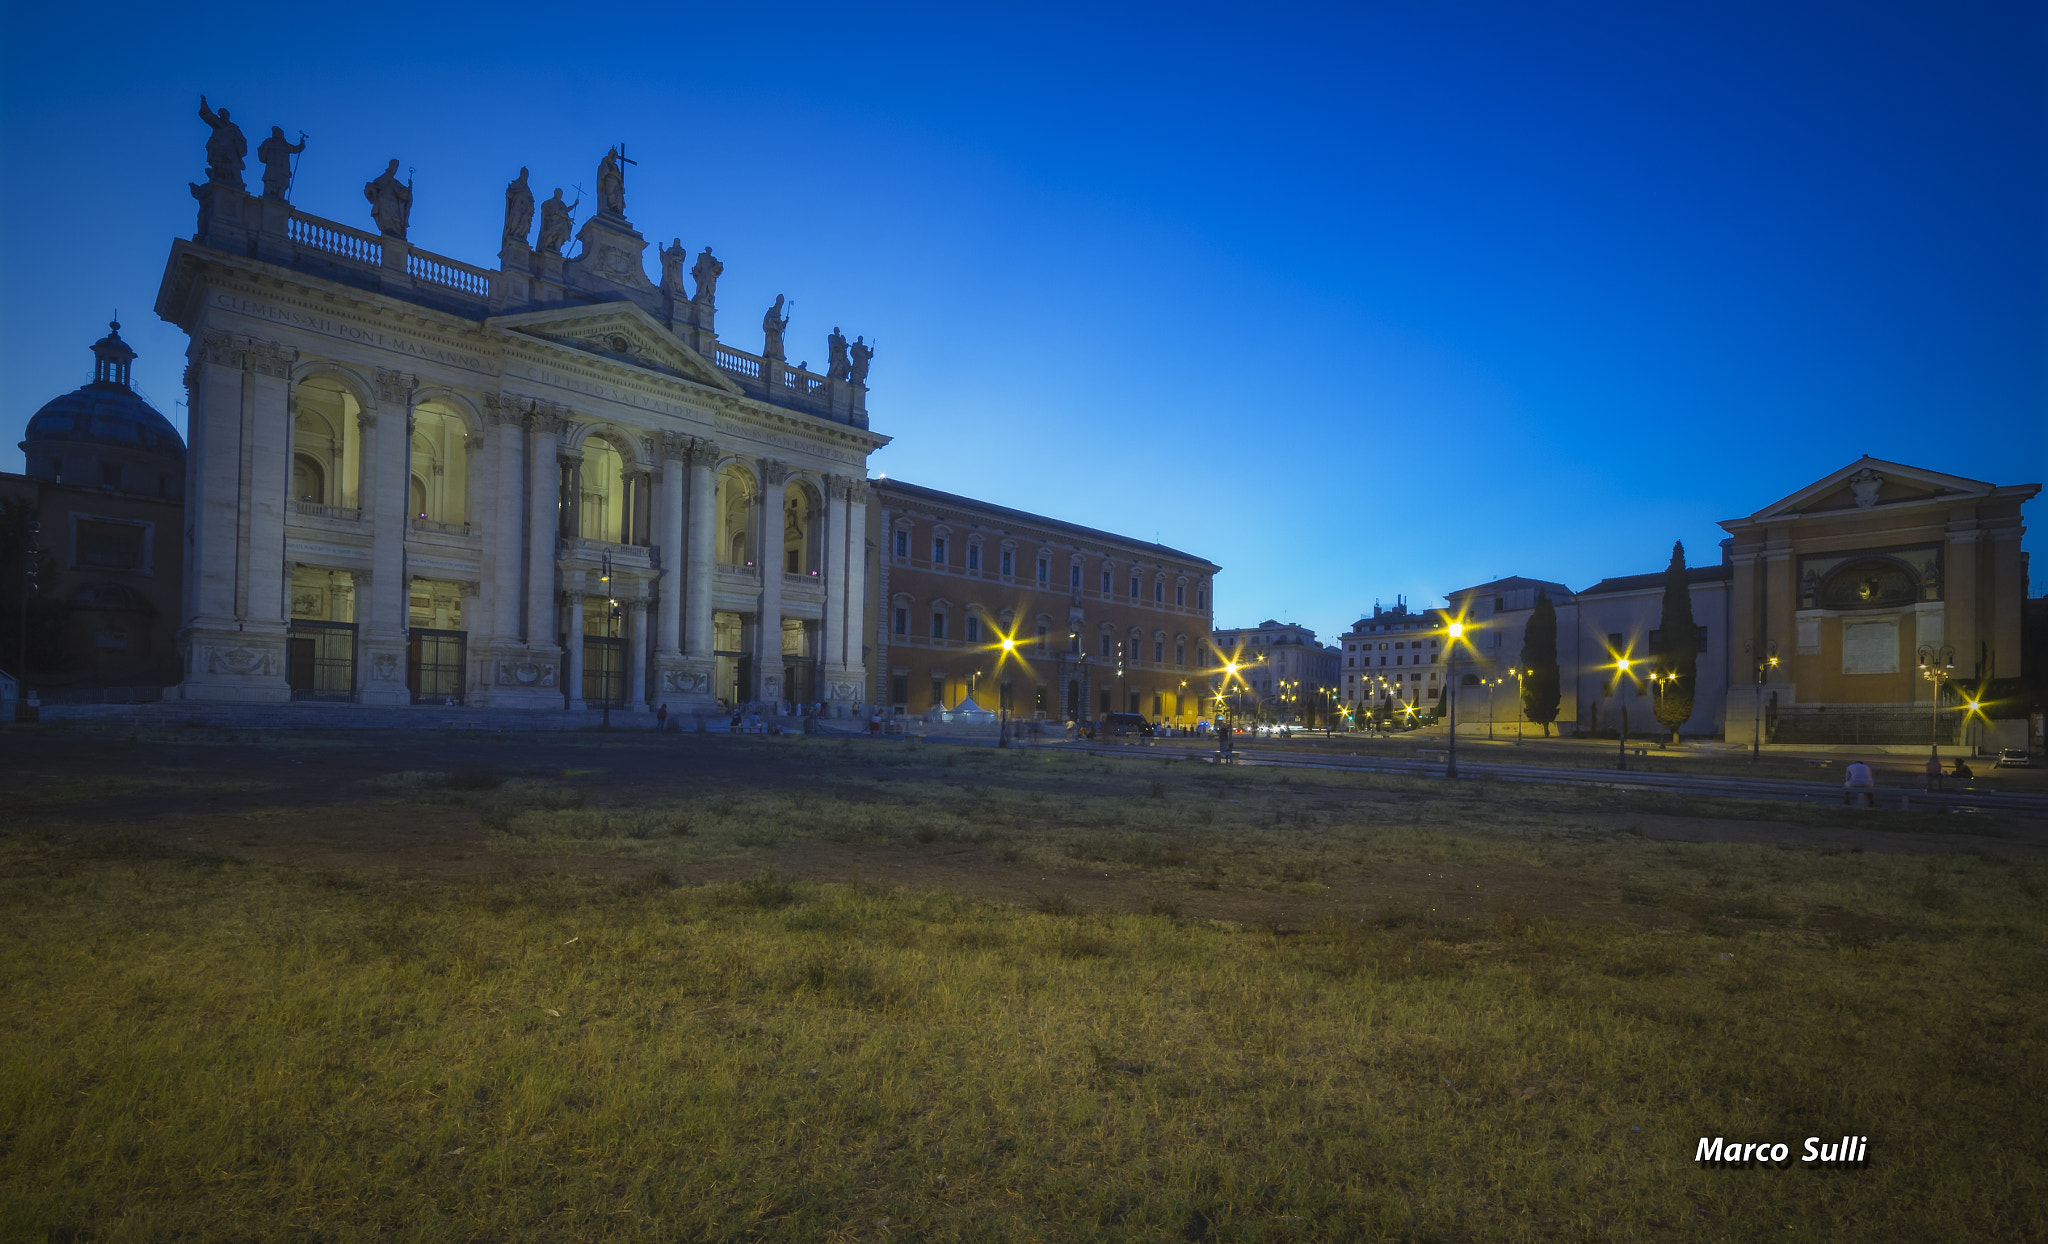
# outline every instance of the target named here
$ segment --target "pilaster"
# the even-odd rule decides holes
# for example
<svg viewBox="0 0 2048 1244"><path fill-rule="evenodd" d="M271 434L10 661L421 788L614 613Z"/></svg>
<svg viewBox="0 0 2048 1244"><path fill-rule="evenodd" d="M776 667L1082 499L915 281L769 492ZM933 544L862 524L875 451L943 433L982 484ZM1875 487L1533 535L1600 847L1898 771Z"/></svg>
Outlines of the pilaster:
<svg viewBox="0 0 2048 1244"><path fill-rule="evenodd" d="M585 664L584 643L584 593L578 589L562 593L566 617L562 631L566 653L566 673L565 684L566 708L573 712L587 709L583 694Z"/></svg>
<svg viewBox="0 0 2048 1244"><path fill-rule="evenodd" d="M648 711L647 655L648 651L646 628L647 603L643 595L627 601L627 670L624 696L626 710L634 712Z"/></svg>
<svg viewBox="0 0 2048 1244"><path fill-rule="evenodd" d="M376 410L364 412L364 460L368 477L361 488L364 521L371 526L372 543L369 591L359 594L358 701L367 705L401 705L411 702L406 680L408 624L404 540L408 528L407 487L410 451L409 431L414 376L380 369L376 375Z"/></svg>
<svg viewBox="0 0 2048 1244"><path fill-rule="evenodd" d="M782 700L784 667L781 628L781 541L784 494L789 471L787 465L768 458L758 463L762 483L756 524L756 567L760 577L754 650L755 687L749 690L752 698L773 703Z"/></svg>

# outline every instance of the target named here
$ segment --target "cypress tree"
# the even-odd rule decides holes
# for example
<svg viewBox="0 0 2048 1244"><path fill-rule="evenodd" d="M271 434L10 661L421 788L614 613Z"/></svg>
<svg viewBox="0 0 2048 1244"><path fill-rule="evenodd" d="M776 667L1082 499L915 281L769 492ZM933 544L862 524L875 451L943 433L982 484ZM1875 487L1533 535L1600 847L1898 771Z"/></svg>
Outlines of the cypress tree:
<svg viewBox="0 0 2048 1244"><path fill-rule="evenodd" d="M1528 719L1543 726L1545 737L1549 737L1551 724L1556 720L1561 698L1560 674L1557 657L1557 620L1554 606L1540 589L1536 594L1533 612L1526 626L1520 660L1525 670L1521 691L1524 711Z"/></svg>
<svg viewBox="0 0 2048 1244"><path fill-rule="evenodd" d="M1652 655L1657 671L1667 676L1666 688L1655 706L1656 717L1671 733L1673 744L1678 741L1680 727L1693 713L1697 658L1696 633L1682 542L1674 542L1672 556L1666 571L1658 643Z"/></svg>

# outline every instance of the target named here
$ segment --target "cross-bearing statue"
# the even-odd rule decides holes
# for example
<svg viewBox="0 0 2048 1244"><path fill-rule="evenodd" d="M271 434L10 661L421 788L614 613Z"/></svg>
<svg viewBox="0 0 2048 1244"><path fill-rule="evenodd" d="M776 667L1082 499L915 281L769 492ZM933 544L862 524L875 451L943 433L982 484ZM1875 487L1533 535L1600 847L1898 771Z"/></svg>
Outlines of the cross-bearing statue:
<svg viewBox="0 0 2048 1244"><path fill-rule="evenodd" d="M827 375L830 380L848 380L851 374L848 356L848 342L836 325L828 337L828 364Z"/></svg>
<svg viewBox="0 0 2048 1244"><path fill-rule="evenodd" d="M212 110L203 94L200 98L199 116L212 130L206 144L209 182L229 184L245 190L243 174L248 147L240 127L231 121L228 109Z"/></svg>
<svg viewBox="0 0 2048 1244"><path fill-rule="evenodd" d="M693 273L696 288L693 301L708 306L714 302L716 283L725 266L714 257L711 248L706 246L695 262Z"/></svg>
<svg viewBox="0 0 2048 1244"><path fill-rule="evenodd" d="M265 197L285 199L288 195L293 175L290 160L292 156L304 151L306 135L301 131L300 142L294 145L285 138L281 127L273 126L270 136L259 145L256 155L265 168L262 177Z"/></svg>
<svg viewBox="0 0 2048 1244"><path fill-rule="evenodd" d="M517 178L507 185L504 232L504 238L524 243L531 225L534 212L534 199L528 184L529 169L522 167Z"/></svg>
<svg viewBox="0 0 2048 1244"><path fill-rule="evenodd" d="M784 336L789 320L784 311L785 297L778 293L774 302L764 315L763 328L765 336L764 357L776 359L785 358Z"/></svg>
<svg viewBox="0 0 2048 1244"><path fill-rule="evenodd" d="M384 173L364 185L364 193L371 206L372 216L383 235L403 240L406 236L413 193L410 183L401 183L395 175L400 161L393 157L389 162Z"/></svg>
<svg viewBox="0 0 2048 1244"><path fill-rule="evenodd" d="M850 366L848 378L854 385L865 386L870 363L874 350L865 344L864 337L857 337L850 349Z"/></svg>
<svg viewBox="0 0 2048 1244"><path fill-rule="evenodd" d="M572 230L572 213L580 203L580 198L574 203L564 203L561 188L556 187L551 198L541 205L541 220L537 249L543 253L560 255L570 237Z"/></svg>
<svg viewBox="0 0 2048 1244"><path fill-rule="evenodd" d="M617 148L611 148L601 162L597 174L597 182L601 210L624 216L623 170Z"/></svg>

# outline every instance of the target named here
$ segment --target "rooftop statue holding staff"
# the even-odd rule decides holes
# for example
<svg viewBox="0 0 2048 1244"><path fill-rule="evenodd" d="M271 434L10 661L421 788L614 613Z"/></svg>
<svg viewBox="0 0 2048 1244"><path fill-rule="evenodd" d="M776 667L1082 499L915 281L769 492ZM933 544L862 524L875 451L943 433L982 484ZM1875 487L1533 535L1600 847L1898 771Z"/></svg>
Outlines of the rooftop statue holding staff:
<svg viewBox="0 0 2048 1244"><path fill-rule="evenodd" d="M541 221L537 249L542 253L560 255L572 232L572 213L580 203L580 198L574 203L564 203L562 188L556 187L551 198L541 205Z"/></svg>
<svg viewBox="0 0 2048 1244"><path fill-rule="evenodd" d="M373 218L384 236L405 239L409 222L409 215L413 194L410 182L402 183L395 176L400 161L393 157L389 162L384 173L364 186L364 195L371 205Z"/></svg>
<svg viewBox="0 0 2048 1244"><path fill-rule="evenodd" d="M858 386L865 386L874 349L865 344L864 337L858 337L849 349L850 357L849 378L852 383Z"/></svg>
<svg viewBox="0 0 2048 1244"><path fill-rule="evenodd" d="M228 184L245 189L243 174L248 147L240 127L231 121L228 109L212 110L203 94L200 98L199 116L213 130L206 144L209 182Z"/></svg>
<svg viewBox="0 0 2048 1244"><path fill-rule="evenodd" d="M789 320L784 310L785 300L784 295L778 294L774 302L764 315L763 324L765 339L763 354L766 358L781 359L786 357L784 349L784 336Z"/></svg>
<svg viewBox="0 0 2048 1244"><path fill-rule="evenodd" d="M257 155L264 168L262 177L265 197L284 199L288 197L293 175L291 157L304 151L306 144L306 134L301 130L299 143L294 145L285 138L281 127L273 126L270 136L258 146Z"/></svg>
<svg viewBox="0 0 2048 1244"><path fill-rule="evenodd" d="M534 199L528 184L529 169L522 167L517 178L507 185L505 196L505 210L504 239L508 241L515 239L524 244L533 219L534 209Z"/></svg>
<svg viewBox="0 0 2048 1244"><path fill-rule="evenodd" d="M621 156L619 149L615 147L609 150L601 162L597 174L597 184L601 211L623 216L624 210L623 169L620 162Z"/></svg>
<svg viewBox="0 0 2048 1244"><path fill-rule="evenodd" d="M671 245L659 247L659 251L662 273L661 288L663 292L677 298L683 297L682 264L687 254L687 249L681 246L680 239L676 237Z"/></svg>
<svg viewBox="0 0 2048 1244"><path fill-rule="evenodd" d="M848 342L836 325L828 337L828 361L827 378L833 380L850 380L851 370L848 354Z"/></svg>

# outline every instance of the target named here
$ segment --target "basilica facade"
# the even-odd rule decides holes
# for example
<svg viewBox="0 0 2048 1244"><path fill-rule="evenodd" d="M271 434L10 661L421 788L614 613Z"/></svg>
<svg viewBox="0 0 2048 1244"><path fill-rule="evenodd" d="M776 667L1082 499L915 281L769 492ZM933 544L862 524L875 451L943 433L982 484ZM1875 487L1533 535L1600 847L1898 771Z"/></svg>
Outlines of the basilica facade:
<svg viewBox="0 0 2048 1244"><path fill-rule="evenodd" d="M597 201L565 257L573 217L559 192L536 212L525 169L509 187L497 265L482 267L417 247L406 237L413 190L390 169L366 186L374 230L313 215L288 202L289 170L266 154L262 193L243 182L240 136L224 113L201 112L214 129L194 236L172 245L155 310L190 334L186 566L179 633L185 671L176 699L268 703L292 700L525 708L714 711L720 701L823 702L828 715L849 716L865 698L869 675L862 646L868 454L888 441L867 426L867 345L831 333L825 373L787 363L781 297L762 320L760 351L734 349L716 331L718 260L704 248L685 277L682 243L659 249L661 280L645 275L646 240L625 216L625 164L615 150L599 165Z"/></svg>

